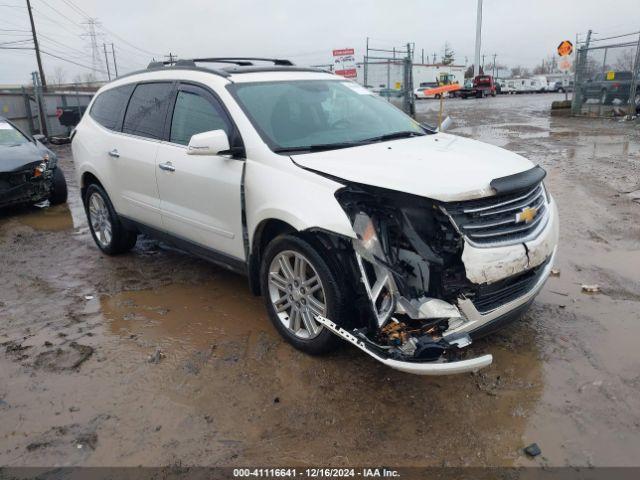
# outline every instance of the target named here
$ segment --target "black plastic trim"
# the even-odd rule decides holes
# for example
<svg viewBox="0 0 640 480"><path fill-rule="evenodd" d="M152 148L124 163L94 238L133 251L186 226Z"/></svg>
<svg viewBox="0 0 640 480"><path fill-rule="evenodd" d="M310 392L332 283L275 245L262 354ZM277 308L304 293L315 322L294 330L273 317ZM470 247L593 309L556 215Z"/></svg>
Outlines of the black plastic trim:
<svg viewBox="0 0 640 480"><path fill-rule="evenodd" d="M126 228L140 232L167 243L180 250L187 252L239 274L246 276L248 275L248 266L246 261L229 255L211 248L204 246L147 225L123 216L119 217Z"/></svg>
<svg viewBox="0 0 640 480"><path fill-rule="evenodd" d="M541 166L536 166L529 170L515 174L495 179L490 182L490 186L495 190L496 194L505 194L523 190L533 186L541 182L546 177L546 172Z"/></svg>

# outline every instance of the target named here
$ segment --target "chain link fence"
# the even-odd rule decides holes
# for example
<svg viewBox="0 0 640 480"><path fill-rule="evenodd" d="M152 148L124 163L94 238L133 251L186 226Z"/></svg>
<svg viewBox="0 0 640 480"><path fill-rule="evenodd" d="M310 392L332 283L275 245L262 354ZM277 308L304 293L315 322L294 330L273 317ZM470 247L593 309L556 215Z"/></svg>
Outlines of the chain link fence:
<svg viewBox="0 0 640 480"><path fill-rule="evenodd" d="M572 104L572 111L573 115L602 116L606 117L617 116L626 116L631 117L638 114L640 107L640 38L634 34L622 35L605 39L591 39L590 32L585 42L578 48L575 69L575 89ZM606 43L607 40L624 37L633 39L633 41L624 41L617 43Z"/></svg>

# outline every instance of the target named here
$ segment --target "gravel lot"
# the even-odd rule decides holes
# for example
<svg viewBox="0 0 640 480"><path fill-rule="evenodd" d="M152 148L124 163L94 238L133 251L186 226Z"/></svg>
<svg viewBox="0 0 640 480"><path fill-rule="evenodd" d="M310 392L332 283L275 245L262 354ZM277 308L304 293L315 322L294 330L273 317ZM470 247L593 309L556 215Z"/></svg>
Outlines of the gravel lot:
<svg viewBox="0 0 640 480"><path fill-rule="evenodd" d="M557 276L551 277L530 311L522 320L473 346L476 353L493 352L495 364L479 373L450 377L417 377L389 370L350 347L322 359L301 354L282 341L268 321L261 299L251 296L245 279L150 240L141 239L132 253L114 258L101 255L90 237L75 182L69 147L56 147L70 185L69 206L1 212L0 221L0 465L25 466L82 465L274 465L354 466L386 464L395 466L640 465L640 124L609 120L550 117L549 105L563 95L520 95L494 98L446 101L446 111L458 122L454 133L486 141L523 154L548 169L547 184L559 204L562 227ZM419 101L418 118L434 122L438 101ZM542 455L530 460L521 449L534 441L542 448ZM582 293L581 284L600 284L601 293Z"/></svg>

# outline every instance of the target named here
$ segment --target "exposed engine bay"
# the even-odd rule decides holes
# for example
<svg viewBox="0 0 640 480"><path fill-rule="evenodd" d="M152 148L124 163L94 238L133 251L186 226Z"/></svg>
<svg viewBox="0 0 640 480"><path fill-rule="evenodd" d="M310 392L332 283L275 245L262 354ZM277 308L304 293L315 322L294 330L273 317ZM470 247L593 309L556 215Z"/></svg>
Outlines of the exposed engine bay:
<svg viewBox="0 0 640 480"><path fill-rule="evenodd" d="M456 231L447 216L436 203L427 199L367 186L349 185L335 195L351 219L357 238L351 242L362 285L368 297L373 320L365 329L357 329L356 334L370 347L392 359L422 362L453 361L460 358L460 349L472 343L468 335L445 339L443 333L461 321L461 312L451 303L463 293L473 294L465 278L461 258L463 239Z"/></svg>

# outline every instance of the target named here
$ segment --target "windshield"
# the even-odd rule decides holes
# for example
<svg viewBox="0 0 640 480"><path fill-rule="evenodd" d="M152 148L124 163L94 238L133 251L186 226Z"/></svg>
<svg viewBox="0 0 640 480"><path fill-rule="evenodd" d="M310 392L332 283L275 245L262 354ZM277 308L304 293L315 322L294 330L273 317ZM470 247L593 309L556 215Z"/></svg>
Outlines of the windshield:
<svg viewBox="0 0 640 480"><path fill-rule="evenodd" d="M29 139L7 122L0 119L0 146L15 146L20 145L25 143L29 143Z"/></svg>
<svg viewBox="0 0 640 480"><path fill-rule="evenodd" d="M295 151L341 148L397 138L422 135L427 132L418 123L384 100L356 83L349 81L323 80L285 81L246 83L234 83L230 88L255 127L272 150L279 153Z"/></svg>

